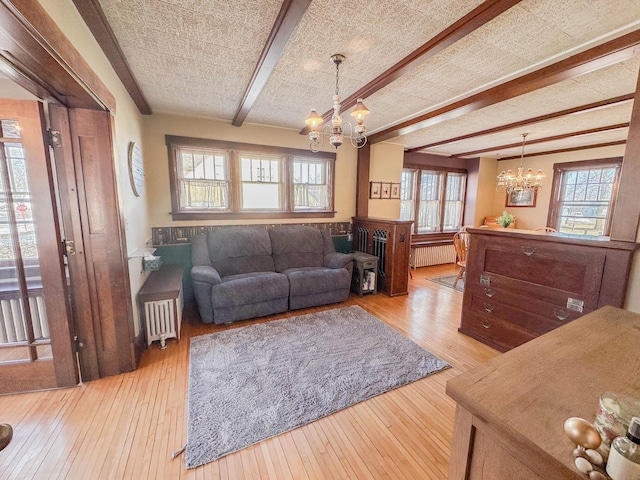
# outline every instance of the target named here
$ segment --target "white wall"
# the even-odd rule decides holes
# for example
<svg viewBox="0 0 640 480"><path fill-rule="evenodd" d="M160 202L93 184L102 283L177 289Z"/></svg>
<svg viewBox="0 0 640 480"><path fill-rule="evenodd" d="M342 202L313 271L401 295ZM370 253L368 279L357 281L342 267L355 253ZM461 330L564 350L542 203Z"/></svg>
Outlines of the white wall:
<svg viewBox="0 0 640 480"><path fill-rule="evenodd" d="M232 126L229 121L216 120L197 117L188 117L165 114L154 114L144 119L145 132L144 137L145 167L151 225L155 227L218 224L274 223L273 220L268 220L173 221L171 214L171 203L169 177L169 161L165 135L172 135L295 148L309 150L309 139L295 130L248 124L238 127ZM355 198L357 151L346 141L337 151L335 167L335 218L277 220L277 223L297 223L350 222L355 213ZM336 151L331 145L325 145L323 151Z"/></svg>
<svg viewBox="0 0 640 480"><path fill-rule="evenodd" d="M143 158L147 155L142 142L143 136L142 132L143 126L142 117L134 103L84 22L71 0L39 0L43 7L114 96L116 100L116 113L114 117L115 129L115 147L117 184L121 211L124 217L125 225L126 246L129 253L145 247L146 242L150 235L150 225L148 219L148 209L147 196L137 197L133 194L129 180L127 155L129 142L136 142L141 146ZM131 290L136 336L140 330L139 314L136 301L136 296L148 273L142 272L141 258L130 258L129 263Z"/></svg>

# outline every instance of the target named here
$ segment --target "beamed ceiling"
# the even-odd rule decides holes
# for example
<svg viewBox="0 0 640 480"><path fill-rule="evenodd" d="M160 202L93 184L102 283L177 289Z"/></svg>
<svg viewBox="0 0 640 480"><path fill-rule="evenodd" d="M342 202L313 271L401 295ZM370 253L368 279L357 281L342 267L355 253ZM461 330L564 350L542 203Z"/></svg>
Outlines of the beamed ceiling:
<svg viewBox="0 0 640 480"><path fill-rule="evenodd" d="M340 93L348 110L361 95L371 112L366 121L370 142L389 141L403 145L406 150L467 158L482 156L508 158L520 155L521 133L527 133L527 155L626 142L640 60L640 0L485 0L370 0L363 2L320 0L73 0L143 113L161 112L219 118L239 126L246 122L301 130L311 107L330 116L335 79L330 54L341 53L347 57L340 69Z"/></svg>

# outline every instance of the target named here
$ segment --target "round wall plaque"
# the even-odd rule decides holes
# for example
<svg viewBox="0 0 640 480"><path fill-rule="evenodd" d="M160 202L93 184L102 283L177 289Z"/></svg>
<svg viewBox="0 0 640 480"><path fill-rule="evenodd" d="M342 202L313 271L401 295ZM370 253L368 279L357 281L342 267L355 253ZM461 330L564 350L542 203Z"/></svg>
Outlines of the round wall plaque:
<svg viewBox="0 0 640 480"><path fill-rule="evenodd" d="M142 159L141 151L136 142L130 142L128 152L128 163L131 185L134 195L138 197L142 196L144 192L144 169Z"/></svg>

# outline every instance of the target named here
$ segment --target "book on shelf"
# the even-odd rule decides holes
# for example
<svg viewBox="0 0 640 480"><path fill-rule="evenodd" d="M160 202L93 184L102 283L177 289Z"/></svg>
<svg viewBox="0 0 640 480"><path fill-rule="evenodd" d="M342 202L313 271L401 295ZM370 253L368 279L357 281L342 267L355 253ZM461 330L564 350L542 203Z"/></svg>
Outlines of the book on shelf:
<svg viewBox="0 0 640 480"><path fill-rule="evenodd" d="M365 271L363 277L363 281L362 290L365 291L373 291L375 288L376 275L375 272L371 271Z"/></svg>

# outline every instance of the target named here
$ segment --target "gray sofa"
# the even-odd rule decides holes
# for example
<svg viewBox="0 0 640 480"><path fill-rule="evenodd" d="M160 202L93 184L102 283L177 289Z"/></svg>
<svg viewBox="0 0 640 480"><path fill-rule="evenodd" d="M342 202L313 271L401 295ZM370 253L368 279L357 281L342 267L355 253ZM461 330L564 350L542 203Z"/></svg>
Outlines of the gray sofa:
<svg viewBox="0 0 640 480"><path fill-rule="evenodd" d="M336 252L329 232L311 227L293 225L276 227L269 230L259 227L244 226L225 228L209 233L194 236L191 241L193 267L191 272L195 296L202 322L221 324L303 308L345 301L349 297L352 269L352 255Z"/></svg>

